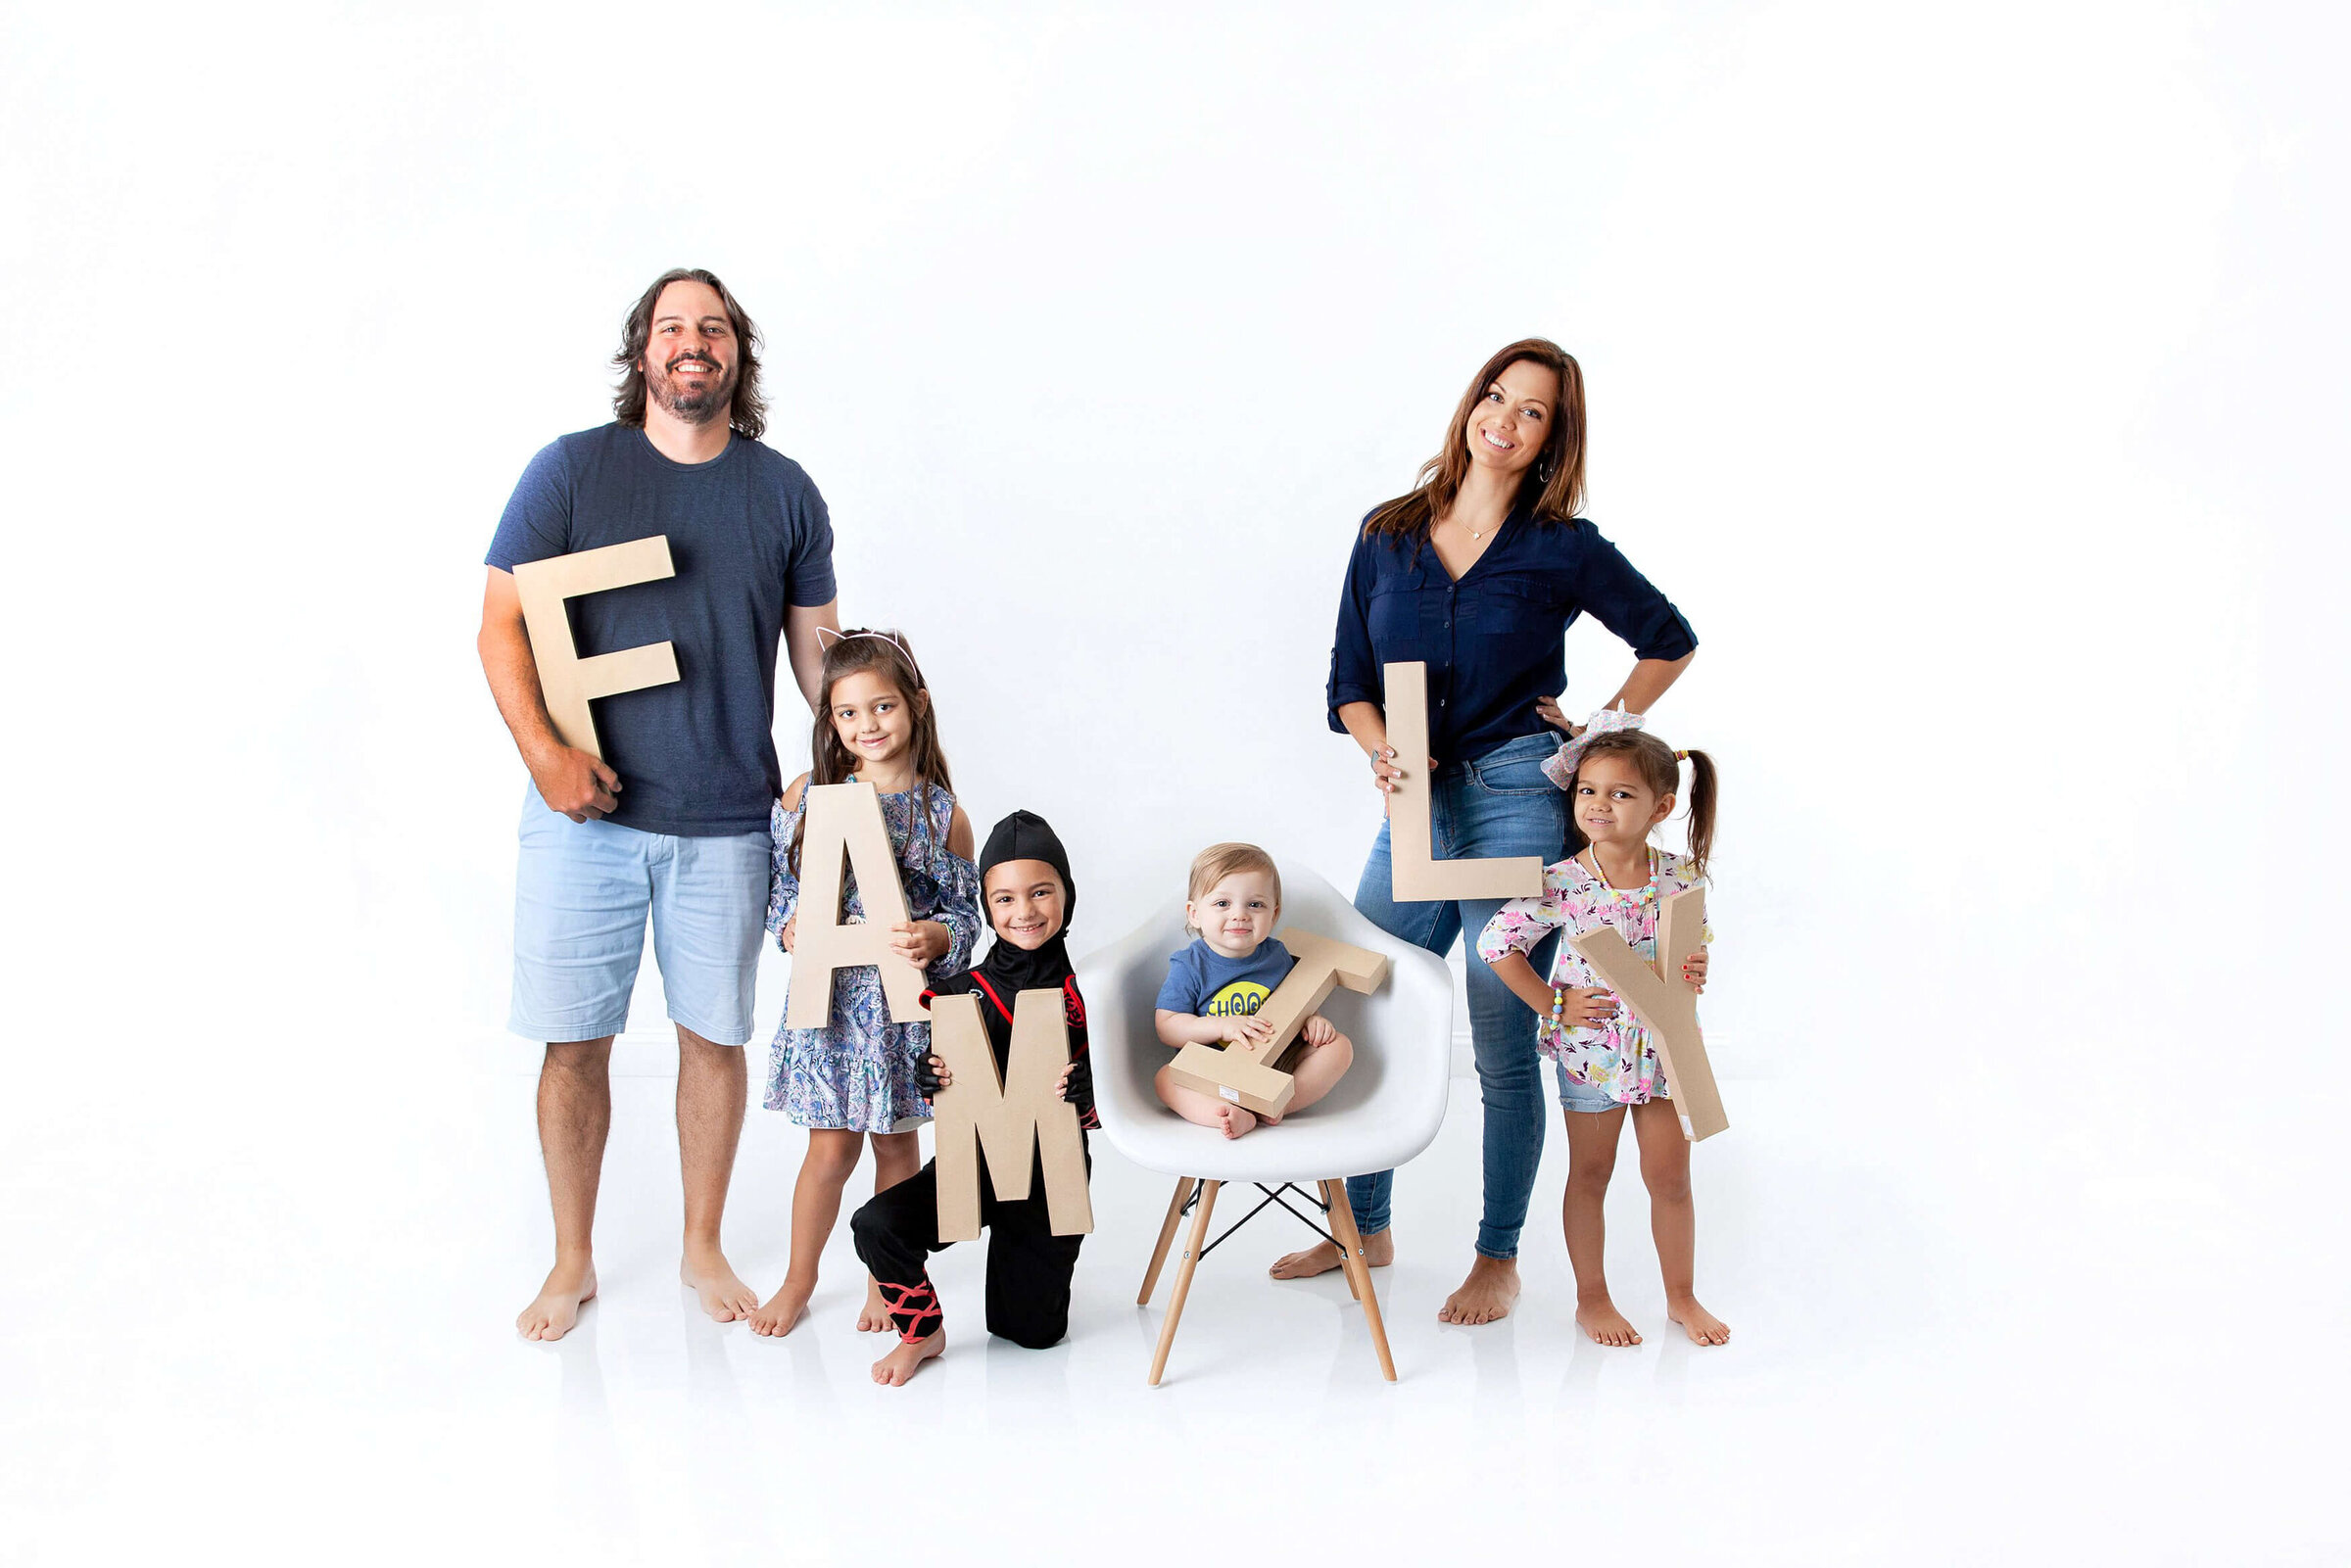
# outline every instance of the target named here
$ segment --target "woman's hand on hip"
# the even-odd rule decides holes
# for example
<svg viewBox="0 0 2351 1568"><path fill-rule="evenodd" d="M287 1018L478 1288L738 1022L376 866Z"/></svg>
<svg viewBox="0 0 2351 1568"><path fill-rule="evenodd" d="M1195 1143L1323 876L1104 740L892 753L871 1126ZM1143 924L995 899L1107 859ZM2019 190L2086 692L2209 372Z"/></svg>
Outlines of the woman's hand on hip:
<svg viewBox="0 0 2351 1568"><path fill-rule="evenodd" d="M1539 719L1547 726L1561 731L1571 738L1580 735L1584 727L1572 723L1566 719L1555 696L1543 696L1537 698L1536 707Z"/></svg>

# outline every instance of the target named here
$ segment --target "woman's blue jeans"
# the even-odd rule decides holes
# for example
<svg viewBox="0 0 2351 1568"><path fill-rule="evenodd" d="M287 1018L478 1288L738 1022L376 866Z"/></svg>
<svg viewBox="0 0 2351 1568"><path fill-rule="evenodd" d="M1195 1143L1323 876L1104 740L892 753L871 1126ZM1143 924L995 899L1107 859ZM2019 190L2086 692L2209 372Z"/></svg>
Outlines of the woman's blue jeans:
<svg viewBox="0 0 2351 1568"><path fill-rule="evenodd" d="M1509 990L1477 954L1478 938L1503 900L1398 903L1393 897L1389 828L1383 822L1355 896L1356 909L1389 933L1442 956L1465 933L1468 1006L1483 1108L1483 1207L1475 1246L1480 1255L1504 1259L1515 1258L1544 1141L1548 1108L1540 1077L1534 1012ZM1566 796L1540 772L1540 764L1561 741L1555 734L1516 738L1472 762L1444 765L1432 777L1432 849L1439 859L1533 854L1550 863L1564 853L1568 821ZM1389 1228L1393 1171L1351 1177L1346 1186L1360 1231L1368 1236ZM1550 940L1528 956L1540 974L1548 973Z"/></svg>

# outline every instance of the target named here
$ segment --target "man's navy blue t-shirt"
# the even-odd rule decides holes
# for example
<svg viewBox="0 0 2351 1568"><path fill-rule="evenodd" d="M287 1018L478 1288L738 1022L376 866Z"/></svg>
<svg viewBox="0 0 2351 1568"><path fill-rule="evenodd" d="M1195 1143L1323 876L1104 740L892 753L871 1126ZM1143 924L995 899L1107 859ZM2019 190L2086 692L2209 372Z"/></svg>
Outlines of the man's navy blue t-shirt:
<svg viewBox="0 0 2351 1568"><path fill-rule="evenodd" d="M680 681L596 700L593 714L604 759L623 782L613 823L646 832L699 837L766 831L783 781L772 737L776 666L787 605L821 606L836 598L830 520L821 495L798 463L738 433L718 457L695 465L662 456L638 426L614 423L561 437L537 453L519 482L495 532L486 564L510 572L517 564L659 535L667 536L675 577L569 599L577 651L583 657L664 641L674 643Z"/></svg>

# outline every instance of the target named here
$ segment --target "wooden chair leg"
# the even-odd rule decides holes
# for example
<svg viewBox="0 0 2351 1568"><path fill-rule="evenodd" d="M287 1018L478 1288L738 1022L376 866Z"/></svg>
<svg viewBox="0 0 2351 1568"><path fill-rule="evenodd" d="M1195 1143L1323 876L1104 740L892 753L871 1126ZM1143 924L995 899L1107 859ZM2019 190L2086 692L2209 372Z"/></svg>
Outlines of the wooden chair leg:
<svg viewBox="0 0 2351 1568"><path fill-rule="evenodd" d="M1338 1210L1347 1203L1343 1181L1326 1181L1319 1182L1319 1190L1327 1208L1326 1212L1335 1246L1340 1251L1342 1271L1352 1297L1360 1301L1362 1293L1357 1281L1357 1276L1343 1246L1336 1240L1342 1233L1339 1228Z"/></svg>
<svg viewBox="0 0 2351 1568"><path fill-rule="evenodd" d="M1186 1200L1195 1183L1193 1178L1183 1177L1178 1179L1136 1301L1138 1306L1148 1306L1177 1226Z"/></svg>
<svg viewBox="0 0 2351 1568"><path fill-rule="evenodd" d="M1194 1221L1176 1273L1170 1304L1149 1372L1148 1384L1155 1387L1159 1384L1194 1272L1206 1241L1210 1218L1222 1182L1211 1180L1202 1185Z"/></svg>
<svg viewBox="0 0 2351 1568"><path fill-rule="evenodd" d="M1342 1256L1350 1267L1352 1278L1360 1284L1358 1297L1363 1307L1373 1346L1385 1379L1396 1382L1396 1373L1361 1235L1356 1226L1342 1182L1331 1183L1338 1188L1339 1202L1332 1208L1331 1216L1337 1223L1333 1233L1339 1240Z"/></svg>

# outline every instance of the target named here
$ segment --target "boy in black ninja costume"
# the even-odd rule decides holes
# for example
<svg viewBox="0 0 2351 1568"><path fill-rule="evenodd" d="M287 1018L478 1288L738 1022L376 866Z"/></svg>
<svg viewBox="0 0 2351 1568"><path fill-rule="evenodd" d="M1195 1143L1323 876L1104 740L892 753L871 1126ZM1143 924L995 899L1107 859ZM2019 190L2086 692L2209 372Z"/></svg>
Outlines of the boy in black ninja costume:
<svg viewBox="0 0 2351 1568"><path fill-rule="evenodd" d="M995 825L979 859L984 910L996 936L983 962L940 982L924 996L976 994L999 1073L1007 1069L1016 998L1024 990L1057 990L1062 994L1072 1057L1056 1093L1079 1109L1081 1128L1096 1129L1084 1012L1063 940L1075 897L1065 851L1048 824L1033 813L1019 810ZM1041 1165L1032 1141L1031 1198L1017 1202L998 1200L981 1151L981 1219L989 1230L984 1317L989 1332L1032 1350L1052 1346L1066 1334L1073 1272L1083 1237L1051 1234ZM874 1381L889 1387L907 1382L923 1361L944 1351L943 1316L927 1271L927 1254L940 1250L936 1161L908 1179L877 1194L850 1220L856 1251L882 1291L902 1343L871 1368ZM916 1080L928 1095L952 1082L940 1057L927 1056Z"/></svg>

